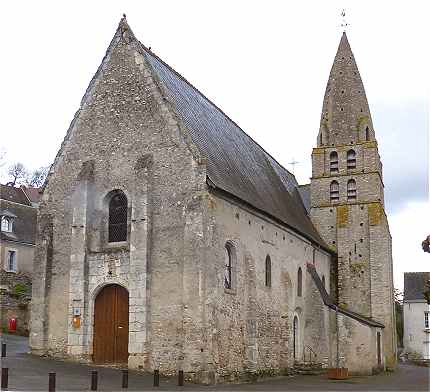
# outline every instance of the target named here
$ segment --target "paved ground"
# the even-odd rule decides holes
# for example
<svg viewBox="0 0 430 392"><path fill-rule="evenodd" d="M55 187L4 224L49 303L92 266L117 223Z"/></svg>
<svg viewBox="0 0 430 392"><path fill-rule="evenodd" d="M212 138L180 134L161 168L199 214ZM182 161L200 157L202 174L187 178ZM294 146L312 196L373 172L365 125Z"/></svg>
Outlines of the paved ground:
<svg viewBox="0 0 430 392"><path fill-rule="evenodd" d="M177 387L175 379L161 378L161 387L155 389L152 385L152 375L129 371L129 390L137 391L152 390L196 390L210 391L214 390L231 391L250 391L254 390L271 391L374 391L430 391L430 368L407 365L401 365L396 372L369 377L354 377L344 381L335 381L329 380L324 376L303 376L270 378L256 383L227 385L207 386L187 385L183 387ZM9 391L38 391L47 390L49 372L57 372L57 391L85 391L89 389L90 372L96 369L99 373L99 390L106 391L121 391L121 371L117 369L90 366L41 358L27 354L28 348L27 338L9 335L3 335L1 340L7 343L7 357L2 359L1 367L9 367Z"/></svg>

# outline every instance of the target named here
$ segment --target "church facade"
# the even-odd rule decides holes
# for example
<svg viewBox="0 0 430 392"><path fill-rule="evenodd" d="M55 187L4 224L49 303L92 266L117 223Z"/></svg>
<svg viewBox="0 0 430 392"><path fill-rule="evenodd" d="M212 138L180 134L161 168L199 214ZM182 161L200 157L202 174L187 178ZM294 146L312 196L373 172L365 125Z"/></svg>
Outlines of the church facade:
<svg viewBox="0 0 430 392"><path fill-rule="evenodd" d="M34 278L30 343L32 353L89 362L126 364L132 368L171 374L181 370L196 382L212 383L267 374L282 374L307 358L329 367L345 366L353 373L368 374L395 364L395 339L392 288L391 240L384 211L382 171L369 110L356 64L345 35L341 39L327 88L317 146L313 151L313 173L310 185L300 186L294 177L193 86L135 38L124 17L85 94L50 171L40 204Z"/></svg>

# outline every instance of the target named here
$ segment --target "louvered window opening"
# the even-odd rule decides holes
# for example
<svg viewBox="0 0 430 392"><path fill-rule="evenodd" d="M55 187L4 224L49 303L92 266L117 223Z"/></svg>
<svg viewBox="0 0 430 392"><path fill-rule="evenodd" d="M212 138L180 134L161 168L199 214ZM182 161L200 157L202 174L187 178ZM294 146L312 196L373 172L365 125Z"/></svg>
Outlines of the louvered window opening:
<svg viewBox="0 0 430 392"><path fill-rule="evenodd" d="M333 201L338 201L339 199L339 184L335 181L333 181L330 185L330 200Z"/></svg>
<svg viewBox="0 0 430 392"><path fill-rule="evenodd" d="M123 193L119 193L114 195L111 199L109 203L109 220L108 241L109 243L114 242L122 242L127 240L127 198Z"/></svg>
<svg viewBox="0 0 430 392"><path fill-rule="evenodd" d="M339 170L338 154L336 152L332 152L330 155L330 172L338 172Z"/></svg>
<svg viewBox="0 0 430 392"><path fill-rule="evenodd" d="M356 154L354 150L349 150L347 154L347 169L355 169L356 167Z"/></svg>
<svg viewBox="0 0 430 392"><path fill-rule="evenodd" d="M356 184L355 180L349 180L347 184L347 199L350 200L356 200L357 196L357 193Z"/></svg>

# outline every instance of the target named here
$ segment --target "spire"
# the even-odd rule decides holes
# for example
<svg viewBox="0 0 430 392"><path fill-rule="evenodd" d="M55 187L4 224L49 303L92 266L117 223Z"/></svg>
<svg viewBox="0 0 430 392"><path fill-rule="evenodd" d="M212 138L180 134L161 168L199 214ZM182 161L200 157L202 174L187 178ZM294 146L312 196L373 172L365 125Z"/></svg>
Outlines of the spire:
<svg viewBox="0 0 430 392"><path fill-rule="evenodd" d="M120 21L115 35L118 37L122 37L126 42L131 42L132 40L136 40L135 36L128 23L127 24L126 14L123 14L123 15Z"/></svg>
<svg viewBox="0 0 430 392"><path fill-rule="evenodd" d="M330 74L324 98L318 142L318 146L333 145L354 144L361 141L370 140L374 140L374 134L370 112L364 88L355 59L348 41L346 33L343 32Z"/></svg>

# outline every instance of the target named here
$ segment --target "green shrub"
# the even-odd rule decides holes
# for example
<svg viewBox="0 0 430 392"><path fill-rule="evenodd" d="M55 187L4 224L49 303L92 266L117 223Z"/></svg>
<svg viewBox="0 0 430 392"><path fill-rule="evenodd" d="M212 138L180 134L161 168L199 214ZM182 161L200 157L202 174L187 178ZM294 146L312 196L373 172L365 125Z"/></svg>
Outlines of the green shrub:
<svg viewBox="0 0 430 392"><path fill-rule="evenodd" d="M27 294L29 292L29 288L26 285L19 283L15 285L13 289L13 293L20 296Z"/></svg>

